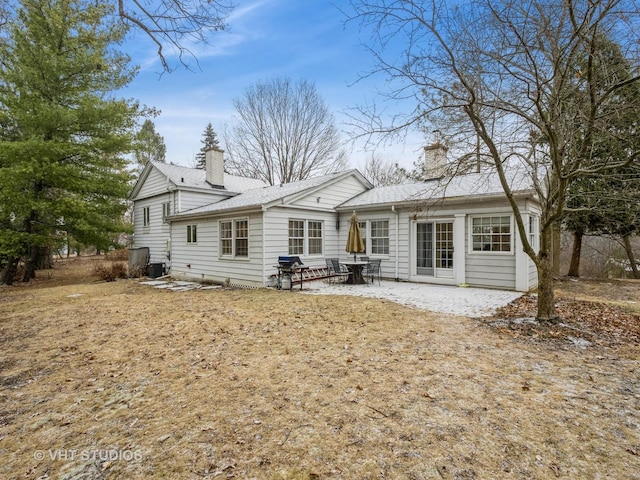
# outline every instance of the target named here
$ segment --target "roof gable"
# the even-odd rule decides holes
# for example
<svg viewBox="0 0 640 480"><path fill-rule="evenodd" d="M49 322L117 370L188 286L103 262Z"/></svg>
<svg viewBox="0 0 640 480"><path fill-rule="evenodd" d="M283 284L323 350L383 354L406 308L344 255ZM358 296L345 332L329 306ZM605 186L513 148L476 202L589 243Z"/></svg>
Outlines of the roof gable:
<svg viewBox="0 0 640 480"><path fill-rule="evenodd" d="M217 194L224 192L233 195L255 188L261 187L265 185L263 181L258 179L254 179L231 175L225 173L224 182L224 188L207 183L205 170L174 165L153 161L148 162L135 185L130 197L133 199L139 196L152 171L157 172L164 176L166 180L172 184L173 188L180 189L189 189L205 191L210 191Z"/></svg>
<svg viewBox="0 0 640 480"><path fill-rule="evenodd" d="M296 201L345 178L352 176L365 188L372 188L371 184L361 175L359 171L354 169L344 172L339 172L289 183L247 190L241 194L223 201L201 207L177 215L175 217L191 215L204 215L223 211L256 208L266 209L274 205L289 205Z"/></svg>

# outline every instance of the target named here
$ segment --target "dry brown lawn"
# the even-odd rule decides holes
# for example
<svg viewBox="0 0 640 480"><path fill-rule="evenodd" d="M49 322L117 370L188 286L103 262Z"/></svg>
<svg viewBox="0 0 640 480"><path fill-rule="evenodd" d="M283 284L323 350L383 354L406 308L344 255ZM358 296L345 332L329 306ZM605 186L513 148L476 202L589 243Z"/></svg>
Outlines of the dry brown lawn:
<svg viewBox="0 0 640 480"><path fill-rule="evenodd" d="M585 348L514 334L478 320L419 311L381 300L339 296L316 296L262 289L173 292L142 286L136 280L96 283L87 269L93 258L58 266L52 273L41 272L36 283L0 288L0 478L131 479L163 478L348 479L605 479L640 479L640 345L636 342L610 342Z"/></svg>

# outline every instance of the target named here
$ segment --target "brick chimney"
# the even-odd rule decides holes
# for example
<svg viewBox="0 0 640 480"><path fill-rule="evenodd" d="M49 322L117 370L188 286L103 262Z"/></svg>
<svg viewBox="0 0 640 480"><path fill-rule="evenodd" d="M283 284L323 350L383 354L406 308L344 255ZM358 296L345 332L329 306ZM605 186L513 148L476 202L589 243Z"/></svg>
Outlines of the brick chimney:
<svg viewBox="0 0 640 480"><path fill-rule="evenodd" d="M442 178L446 172L447 154L448 148L443 144L437 142L424 147L424 176L428 179Z"/></svg>
<svg viewBox="0 0 640 480"><path fill-rule="evenodd" d="M215 147L213 147L205 152L205 159L206 181L212 185L224 187L224 156L223 158L224 151Z"/></svg>

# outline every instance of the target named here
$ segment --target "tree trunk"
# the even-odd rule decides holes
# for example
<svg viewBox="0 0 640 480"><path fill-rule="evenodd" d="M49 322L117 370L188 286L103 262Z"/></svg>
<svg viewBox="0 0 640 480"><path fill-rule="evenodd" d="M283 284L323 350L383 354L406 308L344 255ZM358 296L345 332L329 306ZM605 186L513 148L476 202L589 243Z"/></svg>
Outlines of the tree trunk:
<svg viewBox="0 0 640 480"><path fill-rule="evenodd" d="M23 278L23 282L27 282L36 277L36 270L50 269L53 265L52 253L52 249L48 246L31 245L29 248L29 254L26 262L25 263L25 272Z"/></svg>
<svg viewBox="0 0 640 480"><path fill-rule="evenodd" d="M578 278L580 275L580 261L581 251L583 236L583 232L580 230L576 230L574 233L574 237L572 254L569 268L567 276L569 276Z"/></svg>
<svg viewBox="0 0 640 480"><path fill-rule="evenodd" d="M35 245L30 245L27 259L25 263L25 270L22 281L24 282L28 282L35 277L36 268L36 264L38 257L38 247Z"/></svg>
<svg viewBox="0 0 640 480"><path fill-rule="evenodd" d="M561 253L561 229L559 224L554 224L552 232L552 239L553 241L551 249L552 255L552 263L553 267L552 274L555 275L560 275Z"/></svg>
<svg viewBox="0 0 640 480"><path fill-rule="evenodd" d="M538 262L536 262L538 278L537 314L536 319L541 322L556 323L559 318L555 308L554 283L554 257L552 248L553 238L553 228L546 228L541 233L541 241L540 250L538 256Z"/></svg>
<svg viewBox="0 0 640 480"><path fill-rule="evenodd" d="M630 235L623 236L624 247L628 257L633 274L633 278L640 279L640 273L638 269L636 261L634 257L633 251L630 238Z"/></svg>
<svg viewBox="0 0 640 480"><path fill-rule="evenodd" d="M17 271L18 263L18 259L14 257L9 257L3 269L0 273L0 284L8 285L12 285L16 275Z"/></svg>

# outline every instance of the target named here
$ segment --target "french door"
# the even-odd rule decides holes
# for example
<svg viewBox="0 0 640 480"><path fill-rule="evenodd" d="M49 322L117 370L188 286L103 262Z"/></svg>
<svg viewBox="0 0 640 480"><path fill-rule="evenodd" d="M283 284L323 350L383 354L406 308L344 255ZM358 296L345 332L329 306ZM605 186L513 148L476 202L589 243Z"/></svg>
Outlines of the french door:
<svg viewBox="0 0 640 480"><path fill-rule="evenodd" d="M453 277L453 222L447 221L438 221L436 222L417 222L416 227L416 274L419 275L437 277Z"/></svg>

